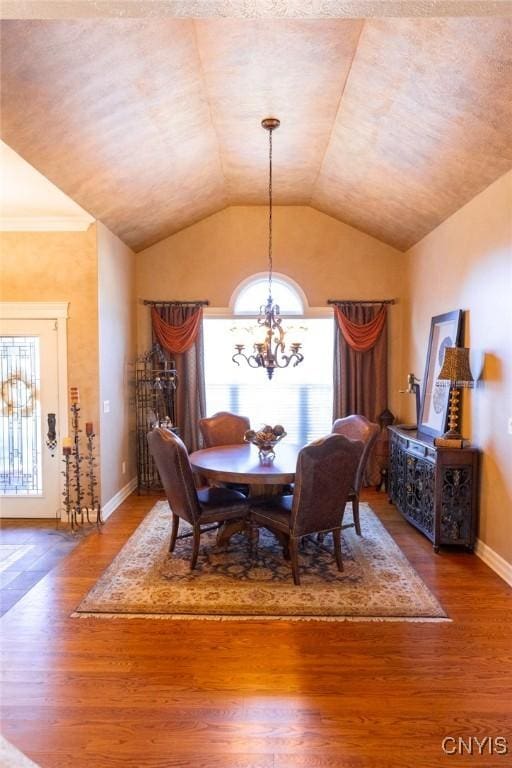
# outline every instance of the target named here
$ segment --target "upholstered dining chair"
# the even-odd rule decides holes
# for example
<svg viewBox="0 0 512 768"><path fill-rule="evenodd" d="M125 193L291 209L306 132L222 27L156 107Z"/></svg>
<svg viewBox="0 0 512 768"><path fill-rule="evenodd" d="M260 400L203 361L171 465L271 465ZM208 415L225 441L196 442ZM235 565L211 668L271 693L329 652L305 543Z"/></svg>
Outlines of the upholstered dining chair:
<svg viewBox="0 0 512 768"><path fill-rule="evenodd" d="M362 442L351 440L341 435L331 434L301 449L298 456L293 496L289 495L270 497L250 507L252 524L268 528L284 543L285 557L288 551L291 562L294 584L300 585L298 557L298 546L301 539L310 534L332 532L336 562L339 570L343 570L341 547L342 508L354 483L356 473L364 447Z"/></svg>
<svg viewBox="0 0 512 768"><path fill-rule="evenodd" d="M351 525L355 526L356 532L360 537L361 531L359 512L359 496L364 480L365 471L373 448L380 432L380 428L378 424L371 422L365 417L361 415L349 415L349 416L335 420L332 427L332 433L342 435L350 439L364 442L364 447L357 470L353 487L349 490L348 499L352 503L353 517L353 523L349 524L344 527Z"/></svg>
<svg viewBox="0 0 512 768"><path fill-rule="evenodd" d="M221 411L210 417L203 418L199 420L199 428L206 448L225 445L232 445L244 443L244 433L250 429L250 422L247 417L241 416L225 411Z"/></svg>
<svg viewBox="0 0 512 768"><path fill-rule="evenodd" d="M187 450L180 438L169 430L162 428L155 428L147 436L150 451L153 457L163 485L172 514L172 524L169 551L174 552L180 519L184 519L192 526L193 546L190 564L191 570L195 568L197 561L202 525L242 518L248 514L248 503L244 495L236 491L224 488L208 487L196 490Z"/></svg>
<svg viewBox="0 0 512 768"><path fill-rule="evenodd" d="M214 414L213 416L200 419L198 423L203 440L204 446L207 448L226 445L235 445L244 443L244 433L250 429L250 422L247 417L241 416L226 411L222 411ZM224 486L239 491L245 495L249 495L249 487L245 485L229 483L223 483Z"/></svg>

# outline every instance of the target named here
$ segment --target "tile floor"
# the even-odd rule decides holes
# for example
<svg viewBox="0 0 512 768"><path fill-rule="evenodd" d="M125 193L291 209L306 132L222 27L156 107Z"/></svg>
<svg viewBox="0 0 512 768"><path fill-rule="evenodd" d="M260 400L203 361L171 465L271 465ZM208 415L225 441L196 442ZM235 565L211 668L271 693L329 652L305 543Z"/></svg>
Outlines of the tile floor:
<svg viewBox="0 0 512 768"><path fill-rule="evenodd" d="M49 520L35 520L5 519L1 521L0 538L0 616L4 615L16 603L51 570L78 544L82 537L78 535L73 535L62 525L57 530L54 522ZM20 552L19 545L24 546Z"/></svg>

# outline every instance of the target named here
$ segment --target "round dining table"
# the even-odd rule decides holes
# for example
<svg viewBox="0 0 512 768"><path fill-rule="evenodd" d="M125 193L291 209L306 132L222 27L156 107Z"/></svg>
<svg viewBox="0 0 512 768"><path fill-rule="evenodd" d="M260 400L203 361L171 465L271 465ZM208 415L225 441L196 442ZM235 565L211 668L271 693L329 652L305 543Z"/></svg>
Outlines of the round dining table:
<svg viewBox="0 0 512 768"><path fill-rule="evenodd" d="M249 486L249 497L253 498L280 493L286 485L294 482L297 459L301 446L283 443L276 447L274 459L260 459L257 447L251 444L245 444L218 446L195 451L189 457L193 469L209 480L224 483L232 483ZM219 545L226 544L234 533L245 530L253 540L257 539L257 529L252 528L249 520L225 522L220 528L216 539Z"/></svg>
<svg viewBox="0 0 512 768"><path fill-rule="evenodd" d="M275 455L274 459L260 458L257 447L248 443L243 444L218 446L196 451L190 454L190 461L193 469L208 479L214 481L249 485L251 497L271 493L275 489L294 482L297 459L301 446L284 443L279 444L275 450Z"/></svg>

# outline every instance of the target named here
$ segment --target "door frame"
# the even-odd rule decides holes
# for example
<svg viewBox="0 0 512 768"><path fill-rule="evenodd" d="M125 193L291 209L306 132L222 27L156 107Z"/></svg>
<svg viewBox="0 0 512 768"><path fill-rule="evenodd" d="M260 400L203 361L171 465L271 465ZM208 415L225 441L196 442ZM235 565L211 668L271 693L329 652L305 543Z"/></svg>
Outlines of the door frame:
<svg viewBox="0 0 512 768"><path fill-rule="evenodd" d="M57 339L58 421L58 434L61 438L68 433L68 371L67 348L67 325L69 301L0 301L0 320L34 320L43 319L56 320ZM59 471L59 489L61 496L64 491L64 475Z"/></svg>

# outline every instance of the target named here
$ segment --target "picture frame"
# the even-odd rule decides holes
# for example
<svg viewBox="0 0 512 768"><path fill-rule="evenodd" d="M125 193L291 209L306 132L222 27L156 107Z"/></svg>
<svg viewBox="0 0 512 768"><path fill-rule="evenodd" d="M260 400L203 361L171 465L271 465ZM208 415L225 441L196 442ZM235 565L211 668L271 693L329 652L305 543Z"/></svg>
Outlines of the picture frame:
<svg viewBox="0 0 512 768"><path fill-rule="evenodd" d="M448 406L450 387L442 386L438 383L438 375L442 367L445 347L460 346L461 342L463 311L459 309L432 317L431 323L423 385L418 432L433 436L440 436L445 432L447 423Z"/></svg>

